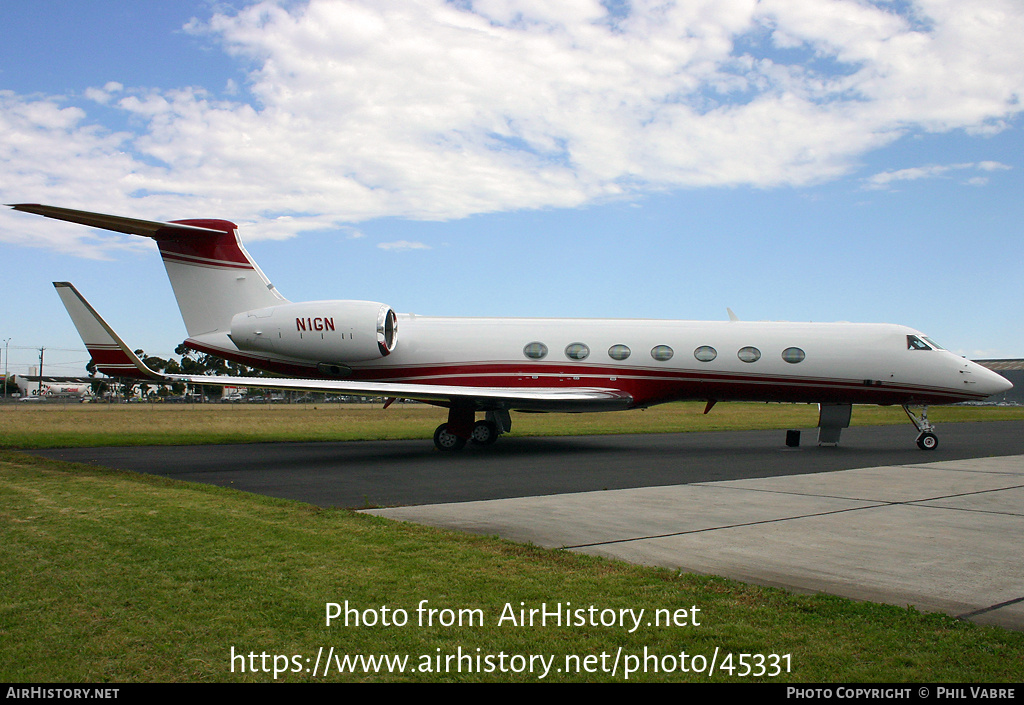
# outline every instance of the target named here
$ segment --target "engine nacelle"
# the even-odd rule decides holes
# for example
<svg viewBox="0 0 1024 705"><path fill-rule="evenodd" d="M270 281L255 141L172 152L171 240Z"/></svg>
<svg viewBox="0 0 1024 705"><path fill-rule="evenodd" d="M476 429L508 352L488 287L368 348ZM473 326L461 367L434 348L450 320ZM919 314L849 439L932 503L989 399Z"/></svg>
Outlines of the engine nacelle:
<svg viewBox="0 0 1024 705"><path fill-rule="evenodd" d="M389 306L377 302L361 301L316 301L280 305L239 313L232 318L230 337L239 350L273 353L329 364L374 360L389 355L397 341L397 316Z"/></svg>

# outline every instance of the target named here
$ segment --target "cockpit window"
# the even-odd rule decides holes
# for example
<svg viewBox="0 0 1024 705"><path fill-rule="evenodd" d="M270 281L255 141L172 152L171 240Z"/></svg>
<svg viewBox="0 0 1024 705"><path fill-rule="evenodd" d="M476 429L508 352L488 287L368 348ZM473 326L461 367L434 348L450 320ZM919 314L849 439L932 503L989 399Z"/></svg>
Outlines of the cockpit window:
<svg viewBox="0 0 1024 705"><path fill-rule="evenodd" d="M928 337L924 337L923 340L934 349L939 350L946 350L945 348L935 342L935 341Z"/></svg>
<svg viewBox="0 0 1024 705"><path fill-rule="evenodd" d="M909 350L931 350L932 348L920 338L915 335L907 335L907 345Z"/></svg>

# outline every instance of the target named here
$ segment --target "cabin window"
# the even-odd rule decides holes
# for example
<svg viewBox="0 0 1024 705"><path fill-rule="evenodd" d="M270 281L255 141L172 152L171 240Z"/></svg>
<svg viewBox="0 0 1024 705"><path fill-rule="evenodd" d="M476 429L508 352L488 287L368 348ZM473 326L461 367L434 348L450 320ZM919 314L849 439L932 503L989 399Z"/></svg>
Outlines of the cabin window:
<svg viewBox="0 0 1024 705"><path fill-rule="evenodd" d="M802 349L795 347L786 348L782 353L782 358L786 363L795 364L802 362L806 357L805 353Z"/></svg>
<svg viewBox="0 0 1024 705"><path fill-rule="evenodd" d="M738 352L738 358L745 363L752 363L757 361L761 356L761 352L755 347L747 346L742 348Z"/></svg>
<svg viewBox="0 0 1024 705"><path fill-rule="evenodd" d="M609 357L615 360L625 360L630 356L631 352L630 348L627 346L620 343L609 348L608 353Z"/></svg>
<svg viewBox="0 0 1024 705"><path fill-rule="evenodd" d="M694 356L698 361L705 362L713 361L717 356L717 351L711 346L704 345L697 348L694 352Z"/></svg>
<svg viewBox="0 0 1024 705"><path fill-rule="evenodd" d="M651 354L652 358L658 361L665 361L669 360L673 357L674 353L673 349L667 345L658 345L651 350Z"/></svg>
<svg viewBox="0 0 1024 705"><path fill-rule="evenodd" d="M544 344L540 342L532 342L525 346L523 350L525 357L532 359L542 359L548 355L548 347Z"/></svg>
<svg viewBox="0 0 1024 705"><path fill-rule="evenodd" d="M566 357L572 360L584 360L590 355L590 348L585 344L577 342L571 344L566 347L565 352Z"/></svg>
<svg viewBox="0 0 1024 705"><path fill-rule="evenodd" d="M907 346L909 350L930 350L929 345L916 335L907 335Z"/></svg>

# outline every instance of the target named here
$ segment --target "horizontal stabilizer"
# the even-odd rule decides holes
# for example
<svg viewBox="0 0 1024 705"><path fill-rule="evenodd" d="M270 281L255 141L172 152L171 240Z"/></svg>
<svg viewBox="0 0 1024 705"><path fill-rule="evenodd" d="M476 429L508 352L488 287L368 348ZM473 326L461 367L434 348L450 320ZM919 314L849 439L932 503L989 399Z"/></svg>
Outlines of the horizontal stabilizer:
<svg viewBox="0 0 1024 705"><path fill-rule="evenodd" d="M138 235L155 239L174 239L181 236L212 235L221 235L228 229L235 229L234 224L227 221L217 221L231 227L223 229L214 229L181 223L150 221L37 204L7 204L15 210L36 214L55 219L128 234Z"/></svg>

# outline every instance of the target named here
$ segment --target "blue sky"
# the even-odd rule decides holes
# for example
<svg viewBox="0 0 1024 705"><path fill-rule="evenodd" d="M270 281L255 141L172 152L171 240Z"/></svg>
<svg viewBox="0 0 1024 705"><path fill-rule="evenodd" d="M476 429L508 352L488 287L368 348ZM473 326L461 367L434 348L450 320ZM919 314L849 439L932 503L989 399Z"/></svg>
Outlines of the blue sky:
<svg viewBox="0 0 1024 705"><path fill-rule="evenodd" d="M218 217L238 222L247 248L281 292L293 300L358 297L424 315L618 317L724 319L729 306L744 320L890 321L918 328L961 355L1024 358L1022 120L1024 7L1013 1L695 0L687 3L505 0L247 2L65 1L5 6L0 53L0 190L3 203L34 202L156 219ZM77 375L88 359L50 283L70 279L132 345L166 357L186 335L154 246L146 241L4 210L0 215L3 302L0 343L11 337L10 371L24 372L45 345L48 371Z"/></svg>

